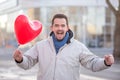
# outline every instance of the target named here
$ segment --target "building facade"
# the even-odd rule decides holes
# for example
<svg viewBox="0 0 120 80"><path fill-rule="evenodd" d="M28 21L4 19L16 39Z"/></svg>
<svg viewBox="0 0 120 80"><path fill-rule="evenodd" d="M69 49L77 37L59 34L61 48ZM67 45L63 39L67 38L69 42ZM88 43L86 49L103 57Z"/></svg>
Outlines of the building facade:
<svg viewBox="0 0 120 80"><path fill-rule="evenodd" d="M40 40L45 38L49 36L50 31L51 19L55 13L63 13L67 15L68 16L70 28L72 29L74 33L74 37L85 44L85 45L89 47L93 47L112 48L113 46L113 35L115 23L115 17L107 6L107 5L105 2L105 0L91 0L93 1L87 0L79 0L75 1L71 0L48 0L35 0L37 1L31 0L4 0L0 2L0 4L3 4L0 7L0 36L2 37L0 40L0 46L5 45L7 40L11 39L11 36L8 36L4 34L6 33L13 34L15 40L14 27L14 22L16 18L19 14L24 14L28 16L30 20L39 20L43 25L43 30L36 40ZM117 2L116 0L112 0L113 5L117 6ZM6 5L10 5L13 4L12 6L6 7ZM4 37L5 36L7 37ZM12 38L13 40L13 37Z"/></svg>

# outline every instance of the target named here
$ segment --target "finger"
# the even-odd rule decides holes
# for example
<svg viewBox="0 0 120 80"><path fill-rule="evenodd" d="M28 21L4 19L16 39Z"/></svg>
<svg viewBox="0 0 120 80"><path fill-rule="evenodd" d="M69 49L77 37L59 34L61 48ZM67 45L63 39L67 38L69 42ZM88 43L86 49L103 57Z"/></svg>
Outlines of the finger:
<svg viewBox="0 0 120 80"><path fill-rule="evenodd" d="M13 57L14 57L15 60L19 62L20 61L22 60L22 53L18 50L16 50L16 51Z"/></svg>
<svg viewBox="0 0 120 80"><path fill-rule="evenodd" d="M20 57L22 56L21 52L19 50L15 50L13 57L15 58Z"/></svg>
<svg viewBox="0 0 120 80"><path fill-rule="evenodd" d="M108 55L103 56L106 58L113 58L113 55L110 54Z"/></svg>
<svg viewBox="0 0 120 80"><path fill-rule="evenodd" d="M114 60L114 59L113 55L108 55L108 60Z"/></svg>
<svg viewBox="0 0 120 80"><path fill-rule="evenodd" d="M110 55L106 55L104 56L105 60L108 60L109 56Z"/></svg>
<svg viewBox="0 0 120 80"><path fill-rule="evenodd" d="M105 55L105 60L106 62L110 62L110 56L109 55Z"/></svg>
<svg viewBox="0 0 120 80"><path fill-rule="evenodd" d="M105 59L106 63L110 65L114 63L114 59L113 55L105 55Z"/></svg>

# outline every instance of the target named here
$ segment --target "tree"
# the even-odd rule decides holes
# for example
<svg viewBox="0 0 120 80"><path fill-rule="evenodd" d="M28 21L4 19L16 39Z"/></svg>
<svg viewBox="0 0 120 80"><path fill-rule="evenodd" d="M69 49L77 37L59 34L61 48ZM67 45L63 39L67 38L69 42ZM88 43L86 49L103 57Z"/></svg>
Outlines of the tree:
<svg viewBox="0 0 120 80"><path fill-rule="evenodd" d="M110 1L111 0L106 0L106 2L108 6L115 16L116 21L115 25L114 34L114 44L113 48L114 46L113 55L115 58L115 60L120 60L120 0L118 0L118 5L119 3L118 8L118 9L115 8Z"/></svg>

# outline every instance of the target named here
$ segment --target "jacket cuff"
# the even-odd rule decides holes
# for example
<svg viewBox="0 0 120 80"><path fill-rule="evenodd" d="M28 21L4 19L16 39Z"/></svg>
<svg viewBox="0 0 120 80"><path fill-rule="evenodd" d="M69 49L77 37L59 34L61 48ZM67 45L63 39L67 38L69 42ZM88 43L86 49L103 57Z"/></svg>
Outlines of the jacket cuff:
<svg viewBox="0 0 120 80"><path fill-rule="evenodd" d="M23 61L23 57L21 61L19 61L15 60L16 63L22 63Z"/></svg>
<svg viewBox="0 0 120 80"><path fill-rule="evenodd" d="M108 65L104 59L104 64L109 67L112 65Z"/></svg>

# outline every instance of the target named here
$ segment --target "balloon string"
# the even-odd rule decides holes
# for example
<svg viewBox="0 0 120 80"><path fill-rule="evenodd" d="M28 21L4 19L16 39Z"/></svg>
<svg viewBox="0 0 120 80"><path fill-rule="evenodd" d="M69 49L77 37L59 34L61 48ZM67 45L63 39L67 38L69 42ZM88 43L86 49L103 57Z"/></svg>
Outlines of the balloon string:
<svg viewBox="0 0 120 80"><path fill-rule="evenodd" d="M20 45L19 43L17 48L19 51Z"/></svg>
<svg viewBox="0 0 120 80"><path fill-rule="evenodd" d="M21 44L18 44L18 48L20 45Z"/></svg>

